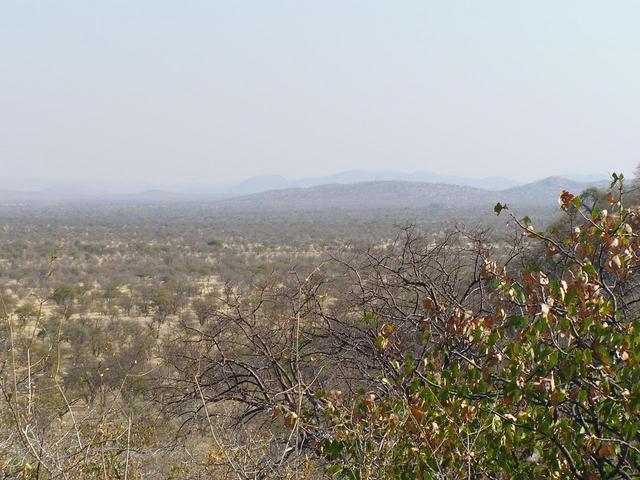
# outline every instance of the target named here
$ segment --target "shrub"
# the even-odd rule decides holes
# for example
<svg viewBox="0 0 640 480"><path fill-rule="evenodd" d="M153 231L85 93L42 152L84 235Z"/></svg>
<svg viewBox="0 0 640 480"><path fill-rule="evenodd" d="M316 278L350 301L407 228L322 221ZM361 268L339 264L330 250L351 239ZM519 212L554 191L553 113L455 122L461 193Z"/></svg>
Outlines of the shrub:
<svg viewBox="0 0 640 480"><path fill-rule="evenodd" d="M376 381L348 399L336 394L324 394L326 420L330 432L321 443L320 452L329 462L328 475L355 479L392 478L447 479L462 478L574 478L581 479L636 478L640 471L640 321L635 307L639 297L636 269L640 267L639 212L622 205L622 178L615 175L607 209L582 209L580 199L564 191L560 198L562 209L581 219L577 228L558 239L512 217L524 236L544 245L548 258L518 269L498 267L488 256L478 267L481 278L474 291L477 298L473 310L446 303L436 294L422 295L422 318L416 331L421 349L413 348L399 336L397 323L381 318L376 347L380 363L388 362L392 367L381 371Z"/></svg>

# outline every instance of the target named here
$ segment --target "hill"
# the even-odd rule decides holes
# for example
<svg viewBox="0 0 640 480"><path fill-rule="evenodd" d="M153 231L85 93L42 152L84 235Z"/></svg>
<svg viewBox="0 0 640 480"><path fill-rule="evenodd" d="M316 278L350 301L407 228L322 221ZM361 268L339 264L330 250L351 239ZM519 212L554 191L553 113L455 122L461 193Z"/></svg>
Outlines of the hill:
<svg viewBox="0 0 640 480"><path fill-rule="evenodd" d="M294 188L275 190L237 197L222 201L220 204L230 208L315 210L335 208L358 209L403 208L488 208L499 202L506 203L515 207L553 207L557 205L557 197L563 189L578 193L591 185L604 186L603 182L579 182L559 177L549 177L538 181L497 191L466 186L435 183L400 181L377 181L352 184L333 184L302 188Z"/></svg>
<svg viewBox="0 0 640 480"><path fill-rule="evenodd" d="M347 172L329 177L319 177L302 181L306 185L291 187L289 181L279 176L259 177L243 182L241 190L261 190L256 193L177 192L159 189L130 193L109 193L89 188L51 188L34 191L0 190L0 204L53 204L70 203L115 204L162 204L192 202L211 203L223 208L320 210L330 208L362 209L367 208L487 208L499 201L517 206L544 207L555 206L559 193L564 189L577 193L589 186L605 186L607 181L579 181L562 177L550 177L534 182L497 190L493 188L454 184L443 181L423 181L420 174L409 180L379 180L377 176L390 176L393 172ZM481 180L486 184L495 186L505 181L499 178ZM363 173L372 180L358 182ZM313 183L326 179L334 181L319 185Z"/></svg>
<svg viewBox="0 0 640 480"><path fill-rule="evenodd" d="M475 179L458 176L444 175L426 171L412 172L388 171L367 171L353 170L326 176L312 177L290 180L278 175L269 175L252 177L232 187L228 192L235 194L249 194L278 189L305 188L331 184L352 184L368 182L394 181L407 182L420 182L436 184L444 184L464 186L494 190L498 190L520 185L517 181L501 177L488 177L480 179Z"/></svg>
<svg viewBox="0 0 640 480"><path fill-rule="evenodd" d="M488 191L464 186L401 181L380 181L378 182L365 182L353 184L334 184L317 186L306 188L297 188L269 191L230 199L222 202L226 206L274 209L291 209L360 208L418 208L432 206L451 207L463 204L473 204L488 198Z"/></svg>
<svg viewBox="0 0 640 480"><path fill-rule="evenodd" d="M505 200L501 200L516 205L524 205L543 206L557 201L558 196L561 191L566 190L576 194L591 186L604 187L607 185L608 181L589 181L585 182L573 180L557 176L553 176L521 186L505 189L500 192Z"/></svg>

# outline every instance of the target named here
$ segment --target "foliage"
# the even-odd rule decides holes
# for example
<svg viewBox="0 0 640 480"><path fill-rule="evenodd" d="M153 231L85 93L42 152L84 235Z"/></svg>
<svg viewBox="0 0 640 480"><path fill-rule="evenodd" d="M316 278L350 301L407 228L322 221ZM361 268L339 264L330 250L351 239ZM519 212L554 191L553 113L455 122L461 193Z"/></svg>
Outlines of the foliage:
<svg viewBox="0 0 640 480"><path fill-rule="evenodd" d="M326 398L325 414L332 432L322 443L321 452L331 463L326 473L337 477L358 479L389 478L573 478L582 479L635 478L640 472L640 323L635 306L638 301L636 268L640 267L639 213L623 206L614 191L608 196L608 209L582 210L579 199L564 191L560 198L563 211L578 210L582 224L563 238L554 238L512 218L526 237L543 243L554 268L544 272L540 265L526 265L519 271L499 267L487 256L482 263L476 308L469 310L446 304L435 294L422 298L423 316L418 333L422 349L419 358L397 337L395 323L382 320L377 342L378 352L394 366L395 376L382 372L375 383L351 398ZM616 178L613 186L622 191L622 178Z"/></svg>

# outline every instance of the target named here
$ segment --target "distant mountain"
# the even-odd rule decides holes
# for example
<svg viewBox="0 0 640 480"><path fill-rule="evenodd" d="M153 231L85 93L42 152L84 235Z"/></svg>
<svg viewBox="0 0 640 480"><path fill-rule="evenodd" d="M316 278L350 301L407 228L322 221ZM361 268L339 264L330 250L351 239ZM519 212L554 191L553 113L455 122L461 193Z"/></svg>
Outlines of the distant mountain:
<svg viewBox="0 0 640 480"><path fill-rule="evenodd" d="M279 176L255 177L239 184L230 193L202 192L191 191L180 193L163 189L148 190L135 193L108 193L97 188L89 187L59 186L36 191L0 190L0 203L5 205L20 204L97 203L132 204L165 204L179 202L215 202L221 207L309 209L336 208L390 208L455 207L470 208L478 206L487 207L499 201L518 206L555 206L559 193L564 189L577 193L589 186L605 187L609 181L603 180L582 182L562 177L550 177L523 185L513 185L513 181L497 177L474 180L418 172L413 174L394 172L370 172L352 171L326 177L318 177L292 181ZM329 182L317 186L316 182ZM386 179L396 176L402 179Z"/></svg>
<svg viewBox="0 0 640 480"><path fill-rule="evenodd" d="M607 186L608 180L603 180L583 182L572 180L563 177L553 176L518 187L514 187L501 191L506 201L516 205L544 205L557 200L560 193L564 190L577 194L591 186L595 186L601 188Z"/></svg>
<svg viewBox="0 0 640 480"><path fill-rule="evenodd" d="M230 208L314 210L336 208L354 209L401 208L490 208L498 202L506 203L513 207L557 207L557 199L562 190L568 190L577 194L589 186L604 186L605 182L577 182L560 177L549 177L532 183L499 190L494 190L458 185L412 181L376 181L351 184L332 184L301 188L280 189L232 198L219 203Z"/></svg>
<svg viewBox="0 0 640 480"><path fill-rule="evenodd" d="M495 195L495 192L464 186L401 181L377 181L352 184L333 184L302 188L275 190L232 198L221 202L224 206L266 209L281 209L318 210L330 208L411 208L434 207L451 207L463 204L470 205L485 201L488 195Z"/></svg>
<svg viewBox="0 0 640 480"><path fill-rule="evenodd" d="M272 190L292 188L304 188L330 184L351 184L367 182L390 181L419 182L467 186L492 190L499 190L519 185L520 182L501 177L490 177L479 179L474 179L463 177L444 175L428 172L414 172L410 173L395 171L346 171L334 175L304 178L295 180L290 180L278 175L257 176L244 181L229 189L229 193L244 195Z"/></svg>

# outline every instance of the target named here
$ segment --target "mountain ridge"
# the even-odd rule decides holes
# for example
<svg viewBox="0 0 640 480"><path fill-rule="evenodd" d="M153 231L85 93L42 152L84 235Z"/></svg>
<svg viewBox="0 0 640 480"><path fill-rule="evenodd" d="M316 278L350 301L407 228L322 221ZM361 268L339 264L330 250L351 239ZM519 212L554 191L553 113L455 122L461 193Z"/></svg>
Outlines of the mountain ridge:
<svg viewBox="0 0 640 480"><path fill-rule="evenodd" d="M330 175L300 178L301 179L288 179L280 175L269 175L255 176L245 180L231 187L227 192L235 194L249 194L272 190L290 188L302 188L330 184L352 184L375 181L414 181L465 186L495 190L521 185L522 183L505 177L491 176L478 179L452 175L445 175L427 171L405 172L389 170L381 171L351 170Z"/></svg>
<svg viewBox="0 0 640 480"><path fill-rule="evenodd" d="M557 176L553 176L522 185L499 190L493 190L451 184L404 181L379 181L344 184L335 183L310 187L299 187L273 190L235 197L218 202L231 208L294 209L355 208L426 208L430 207L457 208L489 207L498 202L519 207L554 207L562 190L569 190L576 194L591 186L602 187L606 186L606 182L579 182Z"/></svg>
<svg viewBox="0 0 640 480"><path fill-rule="evenodd" d="M318 185L278 188L249 194L217 193L183 193L161 189L150 189L138 192L112 194L82 189L46 189L28 192L0 189L0 203L9 204L84 202L103 203L145 203L204 202L233 207L243 206L252 208L256 207L313 209L322 208L362 208L371 207L416 208L432 205L439 205L447 207L470 207L498 202L527 206L552 206L563 189L578 193L590 186L605 187L608 182L604 180L600 181L580 182L558 176L552 176L522 185L513 186L499 190L438 182L425 182L413 180L380 180L351 183L330 183Z"/></svg>

